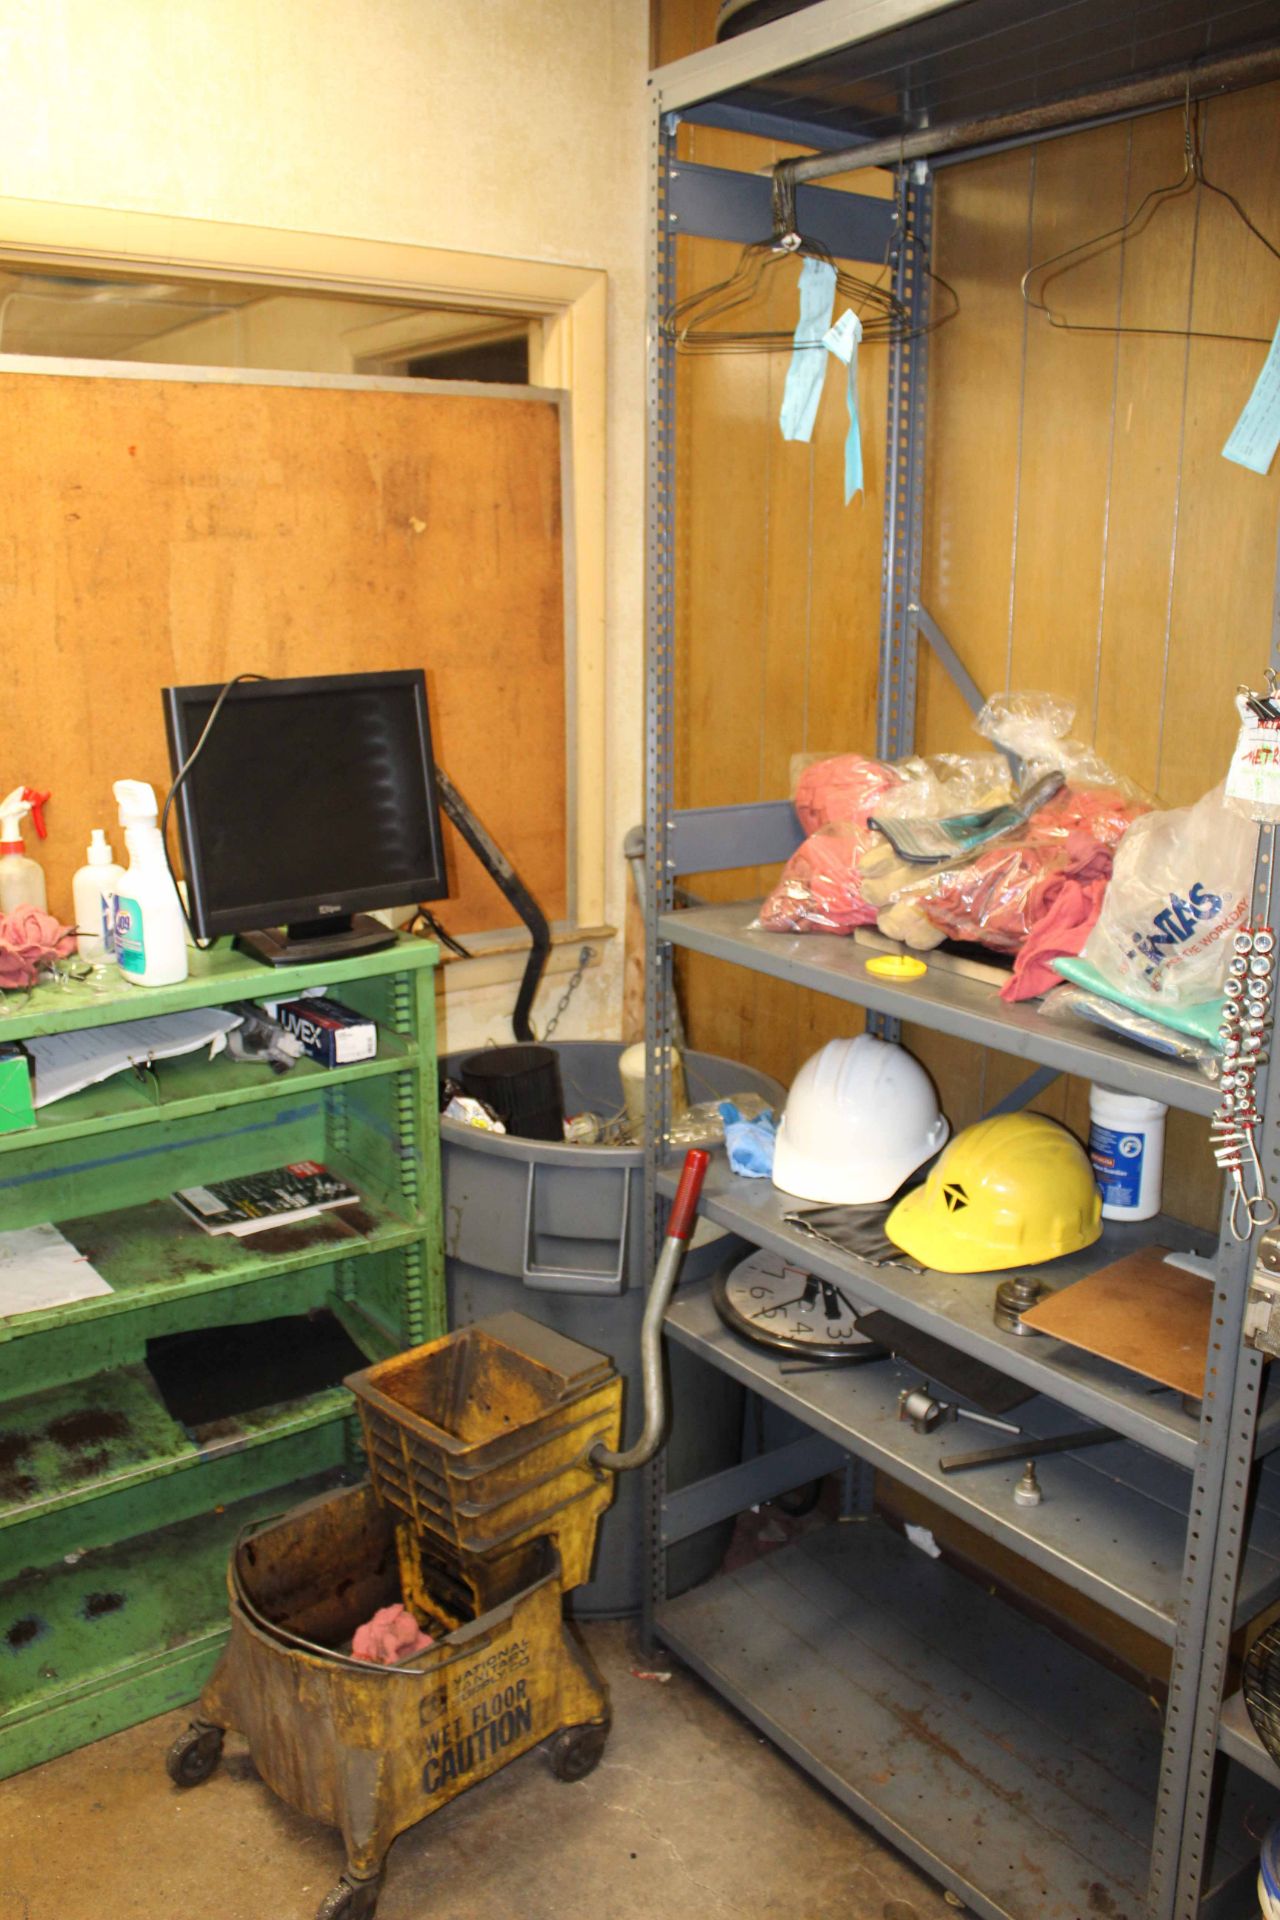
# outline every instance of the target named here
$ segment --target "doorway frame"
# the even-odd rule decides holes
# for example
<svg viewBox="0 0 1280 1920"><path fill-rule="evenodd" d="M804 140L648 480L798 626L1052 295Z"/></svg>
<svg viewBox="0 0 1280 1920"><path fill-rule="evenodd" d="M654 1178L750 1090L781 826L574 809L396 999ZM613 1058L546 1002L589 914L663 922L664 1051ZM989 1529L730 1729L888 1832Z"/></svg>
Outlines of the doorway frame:
<svg viewBox="0 0 1280 1920"><path fill-rule="evenodd" d="M572 704L569 832L570 890L579 927L598 927L604 920L606 885L605 819L607 274L600 269L351 237L0 196L0 262L124 276L140 275L261 286L264 292L298 291L531 316L530 385L563 390L570 395L571 487L566 506L575 558L573 659L565 687Z"/></svg>

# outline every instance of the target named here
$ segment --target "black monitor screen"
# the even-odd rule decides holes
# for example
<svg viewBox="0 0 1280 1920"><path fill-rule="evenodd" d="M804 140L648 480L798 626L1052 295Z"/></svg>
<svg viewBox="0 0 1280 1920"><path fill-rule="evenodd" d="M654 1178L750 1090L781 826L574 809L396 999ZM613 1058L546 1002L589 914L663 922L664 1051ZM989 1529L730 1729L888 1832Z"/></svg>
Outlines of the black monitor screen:
<svg viewBox="0 0 1280 1920"><path fill-rule="evenodd" d="M438 816L425 684L421 670L317 679L248 682L231 690L177 797L193 922L198 935L219 934L443 897L447 887ZM171 760L176 773L195 749L221 690L219 686L167 689L165 699Z"/></svg>

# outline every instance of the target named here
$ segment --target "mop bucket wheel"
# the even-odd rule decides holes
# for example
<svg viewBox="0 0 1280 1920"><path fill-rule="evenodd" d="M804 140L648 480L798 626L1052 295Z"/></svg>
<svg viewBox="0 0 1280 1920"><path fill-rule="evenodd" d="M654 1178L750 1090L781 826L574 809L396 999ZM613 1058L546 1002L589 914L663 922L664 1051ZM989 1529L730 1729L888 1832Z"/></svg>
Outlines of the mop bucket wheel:
<svg viewBox="0 0 1280 1920"><path fill-rule="evenodd" d="M555 1735L548 1745L548 1760L554 1777L561 1782L574 1783L583 1780L596 1768L603 1756L610 1729L610 1721L587 1723L566 1728Z"/></svg>
<svg viewBox="0 0 1280 1920"><path fill-rule="evenodd" d="M373 1920L379 1896L380 1880L356 1882L344 1875L323 1899L316 1910L315 1920Z"/></svg>
<svg viewBox="0 0 1280 1920"><path fill-rule="evenodd" d="M224 1730L207 1722L194 1721L177 1736L166 1755L166 1770L174 1786L185 1789L202 1783L212 1775L220 1762L224 1740Z"/></svg>

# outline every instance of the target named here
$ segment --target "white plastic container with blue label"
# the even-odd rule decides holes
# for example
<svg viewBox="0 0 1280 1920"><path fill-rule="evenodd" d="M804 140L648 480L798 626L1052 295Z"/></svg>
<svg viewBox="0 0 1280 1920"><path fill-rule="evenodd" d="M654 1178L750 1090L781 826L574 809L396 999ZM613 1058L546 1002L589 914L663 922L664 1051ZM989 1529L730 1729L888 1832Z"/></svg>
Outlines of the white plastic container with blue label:
<svg viewBox="0 0 1280 1920"><path fill-rule="evenodd" d="M1155 1100L1091 1086L1089 1153L1103 1201L1102 1214L1105 1219L1140 1221L1151 1218L1160 1212L1165 1128L1168 1106Z"/></svg>

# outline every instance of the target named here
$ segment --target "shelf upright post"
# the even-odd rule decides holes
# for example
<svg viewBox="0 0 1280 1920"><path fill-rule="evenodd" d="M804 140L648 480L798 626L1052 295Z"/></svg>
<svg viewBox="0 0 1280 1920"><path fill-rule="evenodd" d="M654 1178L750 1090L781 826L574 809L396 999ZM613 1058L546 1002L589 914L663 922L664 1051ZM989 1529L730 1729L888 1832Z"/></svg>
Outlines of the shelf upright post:
<svg viewBox="0 0 1280 1920"><path fill-rule="evenodd" d="M673 897L670 839L674 794L673 765L675 688L676 508L675 365L673 349L663 336L660 320L674 300L675 234L669 212L670 172L675 157L676 117L657 111L653 118L650 145L650 248L647 347L647 627L646 848L649 879L645 899L645 954L646 1115L644 1177L646 1278L651 1281L660 1245L657 1175L666 1155L670 1118L673 963L671 943L659 939L659 916L671 909ZM666 1599L666 1557L661 1545L661 1509L665 1491L665 1448L645 1469L644 1534L645 1579L642 1598L642 1631L646 1645L652 1645L655 1608Z"/></svg>
<svg viewBox="0 0 1280 1920"><path fill-rule="evenodd" d="M886 462L876 752L880 760L897 760L914 748L922 538L923 534L926 410L931 281L926 269L932 253L933 181L927 163L917 162L902 165L897 172L893 254L893 290L910 317L910 338L891 341L887 389ZM900 1038L900 1022L885 1015L868 1014L866 1030L891 1041Z"/></svg>
<svg viewBox="0 0 1280 1920"><path fill-rule="evenodd" d="M1165 1744L1153 1842L1150 1905L1155 1920L1195 1920L1200 1911L1211 1837L1213 1779L1218 1757L1218 1731L1241 1560L1246 1541L1255 1434L1262 1379L1262 1354L1243 1343L1244 1316L1261 1227L1241 1246L1227 1229L1231 1187L1225 1181L1204 1396L1165 1728ZM1273 927L1280 898L1275 872L1275 827L1260 829L1252 899L1253 919ZM1280 1139L1280 1074L1261 1069L1257 1078L1263 1123L1258 1153L1273 1182ZM1280 669L1280 556L1278 552L1270 666Z"/></svg>

